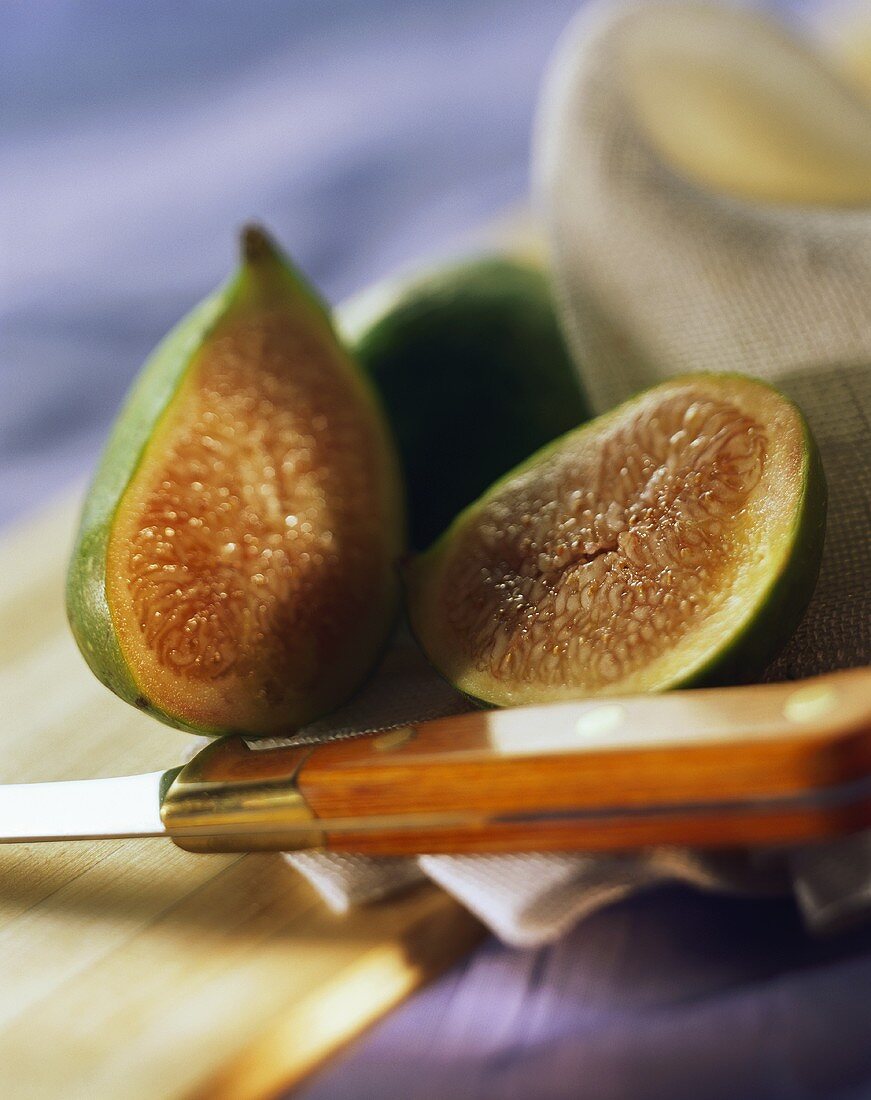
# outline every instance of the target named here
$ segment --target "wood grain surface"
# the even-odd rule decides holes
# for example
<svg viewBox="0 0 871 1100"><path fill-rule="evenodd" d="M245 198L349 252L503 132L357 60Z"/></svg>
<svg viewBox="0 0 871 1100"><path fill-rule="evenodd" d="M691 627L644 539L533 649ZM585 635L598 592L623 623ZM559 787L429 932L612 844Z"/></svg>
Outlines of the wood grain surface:
<svg viewBox="0 0 871 1100"><path fill-rule="evenodd" d="M193 1096L251 1098L272 1095L316 1066L330 1053L470 947L480 935L479 925L444 894L429 886L340 917L328 912L306 884L274 854L193 856L162 840L0 847L0 1097L149 1100ZM70 497L0 541L0 711L3 741L0 782L42 781L133 773L177 765L191 748L191 737L159 725L116 700L92 678L69 636L63 614L63 575L78 504Z"/></svg>

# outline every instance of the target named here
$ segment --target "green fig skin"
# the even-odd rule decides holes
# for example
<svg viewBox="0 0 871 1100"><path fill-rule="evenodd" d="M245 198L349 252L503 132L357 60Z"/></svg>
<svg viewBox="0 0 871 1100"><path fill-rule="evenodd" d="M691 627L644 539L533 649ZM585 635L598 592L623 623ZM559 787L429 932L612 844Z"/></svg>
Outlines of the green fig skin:
<svg viewBox="0 0 871 1100"><path fill-rule="evenodd" d="M820 453L807 421L797 406L790 402L799 414L804 434L805 449L801 475L801 501L790 537L793 547L787 565L773 576L762 600L761 610L734 638L731 644L684 682L685 687L723 686L755 681L787 645L804 617L818 581L825 541L828 500L828 487Z"/></svg>
<svg viewBox="0 0 871 1100"><path fill-rule="evenodd" d="M68 572L66 594L68 619L78 646L95 676L119 697L175 728L213 736L235 733L257 736L287 732L339 706L365 679L386 645L399 605L396 563L405 548L404 495L395 447L375 390L350 354L339 344L329 312L318 296L262 230L250 226L242 235L242 263L236 276L192 310L159 345L144 366L121 409L85 501ZM349 622L349 650L337 654L335 670L326 659L314 664L295 696L284 700L273 714L263 702L252 703L250 722L237 696L225 719L219 706L216 714L188 711L183 688L174 691L172 708L158 699L133 666L118 608L110 605L108 565L114 533L139 474L154 460L154 440L170 425L174 407L191 384L200 356L236 317L255 317L261 308L299 327L318 345L347 390L349 403L367 435L368 447L365 462L379 473L371 510L380 524L380 550L366 578L372 592L366 622ZM250 659L254 666L248 677L256 676L256 653Z"/></svg>
<svg viewBox="0 0 871 1100"><path fill-rule="evenodd" d="M404 471L408 498L410 541L413 550L424 550L458 514L500 476L553 439L588 419L589 411L578 376L559 330L547 276L532 260L490 256L437 268L414 278L376 286L339 313L339 323L347 341L377 389L392 424Z"/></svg>
<svg viewBox="0 0 871 1100"><path fill-rule="evenodd" d="M207 298L180 321L147 361L121 409L85 499L67 575L66 594L67 618L79 649L96 678L120 698L169 725L201 733L218 733L203 727L168 718L138 688L122 654L112 622L106 591L106 551L115 510L150 438L154 426L173 397L184 370L233 295L235 280Z"/></svg>
<svg viewBox="0 0 871 1100"><path fill-rule="evenodd" d="M436 669L472 702L484 706L524 705L601 695L725 685L756 680L789 641L807 609L818 578L825 537L827 501L827 486L819 451L802 410L771 385L735 372L679 376L640 394L546 446L497 481L478 500L464 510L426 552L409 561L404 572L405 600L412 632ZM749 395L750 408L774 397L799 440L800 458L795 474L795 504L789 523L779 530L771 548L772 563L763 582L747 592L743 605L736 609L732 627L718 644L696 652L684 645L681 660L673 663L668 673L653 681L591 690L567 682L553 689L531 690L523 685L502 685L454 657L459 639L448 630L441 604L446 569L469 530L475 527L482 509L512 487L548 465L566 444L578 436L602 434L642 398L691 383ZM470 601L477 597L471 590L463 595Z"/></svg>

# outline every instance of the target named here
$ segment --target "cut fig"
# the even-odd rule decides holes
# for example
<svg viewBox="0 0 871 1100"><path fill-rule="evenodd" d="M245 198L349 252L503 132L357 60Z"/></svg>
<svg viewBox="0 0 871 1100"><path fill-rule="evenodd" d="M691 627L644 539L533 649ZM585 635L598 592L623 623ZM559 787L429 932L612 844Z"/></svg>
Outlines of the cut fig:
<svg viewBox="0 0 871 1100"><path fill-rule="evenodd" d="M259 229L249 229L244 235L242 268L237 278L180 324L154 355L122 411L86 504L68 583L69 616L80 647L96 675L119 695L173 725L213 733L237 731L255 735L283 732L334 708L360 684L383 646L396 609L395 562L402 549L402 503L396 456L380 409L355 363L338 344L326 310Z"/></svg>
<svg viewBox="0 0 871 1100"><path fill-rule="evenodd" d="M825 523L825 484L816 448L799 409L771 387L738 375L693 375L665 382L549 445L500 481L457 518L442 538L409 568L409 612L415 633L435 666L466 694L498 706L539 702L596 694L624 694L750 677L771 657L794 629L811 595L819 566Z"/></svg>

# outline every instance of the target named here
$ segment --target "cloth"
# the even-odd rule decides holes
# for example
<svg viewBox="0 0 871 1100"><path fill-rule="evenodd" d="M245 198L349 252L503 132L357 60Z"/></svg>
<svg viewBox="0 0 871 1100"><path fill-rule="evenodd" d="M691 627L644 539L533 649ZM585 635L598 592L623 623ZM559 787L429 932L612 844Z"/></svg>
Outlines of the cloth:
<svg viewBox="0 0 871 1100"><path fill-rule="evenodd" d="M871 110L841 88L828 89L825 65L798 44L741 13L692 3L606 3L585 9L562 42L548 77L539 118L535 165L538 202L547 233L559 303L576 362L595 409L601 412L663 377L698 370L739 370L772 381L794 398L807 415L823 456L830 492L830 516L822 572L811 607L790 645L767 673L767 678L792 678L868 662L871 615L871 447L868 429L871 408L871 218L866 209L782 206L737 199L680 176L651 141L634 98L651 92L642 81L630 84L626 60L641 48L718 65L725 77L765 95L763 75L772 71L831 99L833 108L871 129ZM510 945L529 946L552 941L579 919L626 894L672 879L714 889L767 891L792 887L810 926L821 931L871 909L871 838L871 833L820 849L724 856L668 849L607 858L568 854L485 857L425 856L416 867L453 894ZM290 854L287 858L338 911L414 881L414 862ZM440 679L416 668L408 685L392 663L359 700L368 723L398 704L402 722L456 711L463 701L446 698ZM645 78L655 80L662 75L648 62ZM337 724L354 722L354 706Z"/></svg>
<svg viewBox="0 0 871 1100"><path fill-rule="evenodd" d="M567 36L551 71L540 119L537 162L540 206L547 221L554 273L566 330L594 407L601 411L667 376L689 372L738 370L771 381L794 399L806 414L820 448L829 486L829 518L822 571L811 609L770 677L791 678L867 662L871 656L871 566L869 409L871 402L871 216L868 205L854 209L753 202L716 192L675 171L650 142L623 71L638 43L653 41L650 52L705 59L724 81L730 79L765 95L764 76L782 82L775 96L796 96L808 89L809 108L823 95L824 117L857 117L871 145L871 109L848 92L831 91L823 62L755 19L728 9L688 3L617 4L590 7ZM661 65L645 74L648 82L661 78ZM650 93L642 78L634 92Z"/></svg>
<svg viewBox="0 0 871 1100"><path fill-rule="evenodd" d="M294 1094L295 1100L446 1100L853 1100L867 1100L871 1093L871 1045L868 1040L867 993L871 979L871 928L858 928L835 937L808 937L790 900L717 895L676 886L662 886L623 899L593 913L554 943L533 951L508 948L492 940L442 978L416 995Z"/></svg>

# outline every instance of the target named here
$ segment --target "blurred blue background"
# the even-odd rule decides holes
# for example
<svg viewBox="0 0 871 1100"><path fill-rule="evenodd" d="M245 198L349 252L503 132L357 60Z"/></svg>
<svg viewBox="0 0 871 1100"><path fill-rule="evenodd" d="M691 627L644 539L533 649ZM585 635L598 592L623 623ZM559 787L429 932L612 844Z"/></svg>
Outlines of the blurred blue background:
<svg viewBox="0 0 871 1100"><path fill-rule="evenodd" d="M579 0L159 0L136 2L38 0L0 5L0 393L0 523L14 517L89 469L114 411L146 354L177 319L230 272L235 262L235 229L248 218L262 219L333 302L402 264L445 248L526 194L530 129L540 77L557 38Z"/></svg>
<svg viewBox="0 0 871 1100"><path fill-rule="evenodd" d="M553 43L576 6L575 0L259 0L255 2L155 0L149 3L13 3L0 8L0 101L3 105L0 236L0 521L18 514L90 467L114 410L145 356L179 316L228 275L235 263L235 230L246 219L262 219L333 302L403 263L439 249L525 195L529 134L538 82Z"/></svg>
<svg viewBox="0 0 871 1100"><path fill-rule="evenodd" d="M184 312L226 276L235 264L235 229L248 218L263 219L333 302L409 261L441 251L527 193L529 131L540 77L559 33L577 7L577 0L224 0L74 3L58 1L0 6L0 524L29 510L90 470L112 416L145 355ZM871 939L865 932L824 944L806 938L791 902L743 902L666 889L598 914L553 950L514 953L492 943L392 1017L338 1066L311 1084L310 1097L477 1097L763 1098L871 1097L871 1049L864 992L871 981Z"/></svg>

